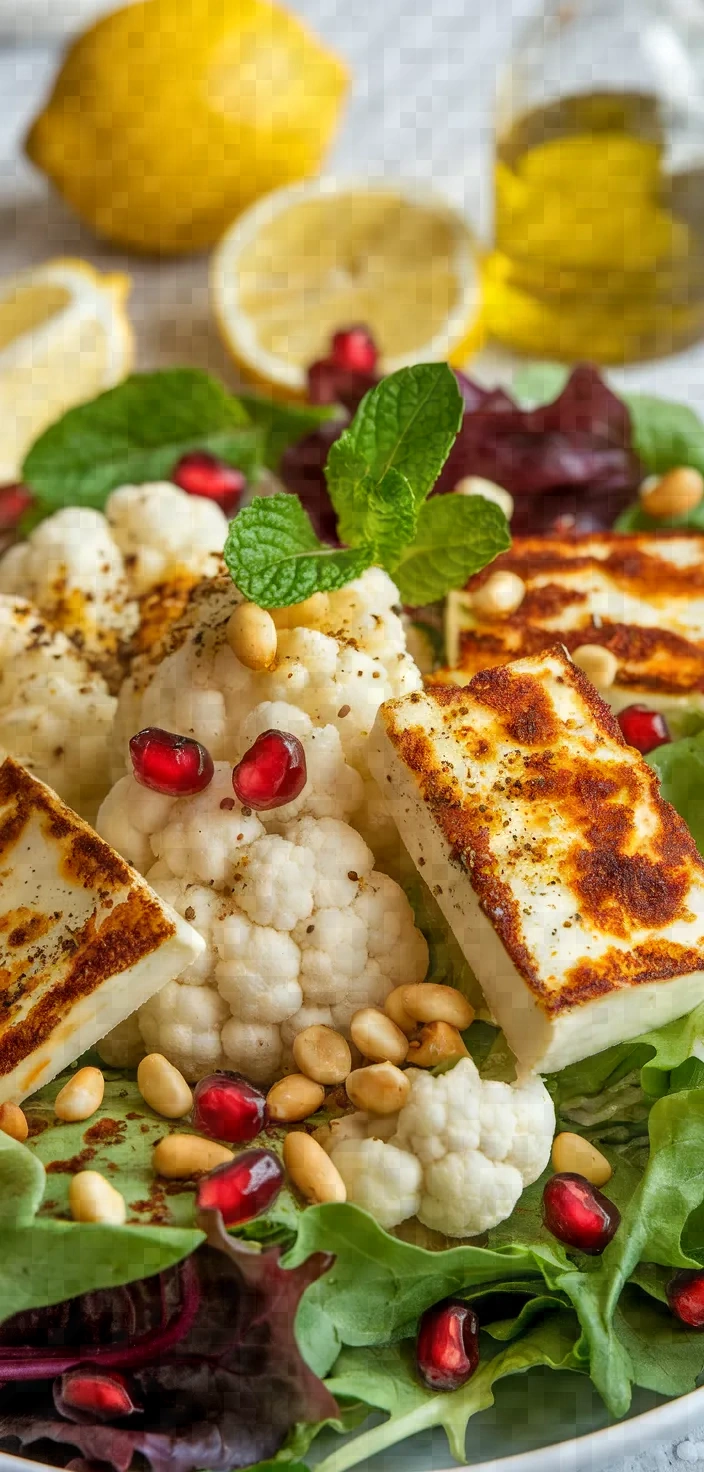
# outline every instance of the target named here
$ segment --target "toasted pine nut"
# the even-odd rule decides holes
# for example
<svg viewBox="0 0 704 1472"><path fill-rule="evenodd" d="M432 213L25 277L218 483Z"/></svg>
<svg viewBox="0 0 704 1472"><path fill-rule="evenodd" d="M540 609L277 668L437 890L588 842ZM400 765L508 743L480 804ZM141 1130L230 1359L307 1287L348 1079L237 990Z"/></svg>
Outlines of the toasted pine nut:
<svg viewBox="0 0 704 1472"><path fill-rule="evenodd" d="M514 513L514 501L512 495L506 489L491 481L481 477L464 476L454 486L454 493L469 496L478 495L497 504L504 513L509 522Z"/></svg>
<svg viewBox="0 0 704 1472"><path fill-rule="evenodd" d="M467 1028L474 1019L474 1008L460 991L455 988L435 983L421 983L403 986L402 1002L407 1013L418 1022L427 1023L441 1022L448 1023L460 1030Z"/></svg>
<svg viewBox="0 0 704 1472"><path fill-rule="evenodd" d="M359 1010L352 1018L350 1028L352 1039L362 1055L374 1061L388 1061L399 1066L405 1059L408 1051L408 1038L386 1013L374 1007L368 1007Z"/></svg>
<svg viewBox="0 0 704 1472"><path fill-rule="evenodd" d="M524 581L516 574L506 570L500 570L491 574L487 580L472 594L471 603L472 609L482 618L495 618L510 615L515 612L523 600L526 591Z"/></svg>
<svg viewBox="0 0 704 1472"><path fill-rule="evenodd" d="M23 1111L18 1105L9 1102L0 1105L0 1130L17 1141L24 1142L28 1137L29 1130L28 1123Z"/></svg>
<svg viewBox="0 0 704 1472"><path fill-rule="evenodd" d="M672 519L683 516L698 506L704 494L704 478L699 471L691 467L674 468L658 478L649 478L641 487L641 503L647 514L658 520Z"/></svg>
<svg viewBox="0 0 704 1472"><path fill-rule="evenodd" d="M170 1179L186 1179L209 1172L218 1166L225 1164L234 1158L233 1152L226 1147L196 1135L184 1133L168 1135L158 1142L153 1151L152 1163L155 1173Z"/></svg>
<svg viewBox="0 0 704 1472"><path fill-rule="evenodd" d="M406 1035L410 1035L417 1031L417 1022L406 1010L403 1004L403 995L406 986L398 986L389 993L384 1003L384 1011L391 1019Z"/></svg>
<svg viewBox="0 0 704 1472"><path fill-rule="evenodd" d="M74 1175L69 1186L69 1202L71 1214L74 1221L116 1225L123 1225L126 1219L126 1205L123 1197L102 1174L96 1171L86 1170Z"/></svg>
<svg viewBox="0 0 704 1472"><path fill-rule="evenodd" d="M617 658L611 651L599 645L588 643L577 647L574 651L572 657L573 661L587 676L596 687L603 689L609 688L614 684L619 667Z"/></svg>
<svg viewBox="0 0 704 1472"><path fill-rule="evenodd" d="M272 1086L267 1096L267 1111L270 1119L279 1122L300 1122L316 1112L322 1105L325 1095L323 1087L318 1083L298 1072L285 1077Z"/></svg>
<svg viewBox="0 0 704 1472"><path fill-rule="evenodd" d="M292 1182L307 1201L314 1204L346 1201L347 1194L345 1185L339 1172L323 1148L310 1136L302 1132L290 1132L284 1140L283 1159Z"/></svg>
<svg viewBox="0 0 704 1472"><path fill-rule="evenodd" d="M293 1042L293 1057L301 1073L318 1084L331 1085L342 1083L351 1071L352 1059L349 1045L341 1033L324 1024L315 1024L299 1031Z"/></svg>
<svg viewBox="0 0 704 1472"><path fill-rule="evenodd" d="M329 612L329 595L324 592L316 592L302 602L270 611L277 630L289 629L301 626L316 628L324 621Z"/></svg>
<svg viewBox="0 0 704 1472"><path fill-rule="evenodd" d="M346 1090L349 1098L356 1108L368 1111L373 1114L384 1115L395 1113L406 1103L410 1090L410 1084L406 1074L390 1062L381 1062L353 1071L346 1080Z"/></svg>
<svg viewBox="0 0 704 1472"><path fill-rule="evenodd" d="M164 1056L158 1053L148 1054L139 1064L137 1071L137 1082L139 1090L146 1103L156 1112L169 1119L178 1119L189 1113L193 1105L193 1097L192 1092L183 1076Z"/></svg>
<svg viewBox="0 0 704 1472"><path fill-rule="evenodd" d="M261 671L270 667L275 661L278 643L276 626L270 612L253 603L244 602L236 607L230 617L226 631L227 642L241 664L254 671Z"/></svg>
<svg viewBox="0 0 704 1472"><path fill-rule="evenodd" d="M554 1171L575 1173L583 1176L594 1186L601 1187L609 1181L613 1173L612 1168L605 1156L586 1139L570 1132L562 1132L555 1137L552 1149L552 1162Z"/></svg>
<svg viewBox="0 0 704 1472"><path fill-rule="evenodd" d="M104 1078L102 1072L94 1067L84 1067L77 1072L62 1088L56 1098L54 1108L57 1118L63 1121L74 1122L85 1120L95 1113L102 1103L104 1092Z"/></svg>
<svg viewBox="0 0 704 1472"><path fill-rule="evenodd" d="M411 1042L407 1060L410 1065L431 1068L454 1057L470 1056L458 1029L445 1022L440 1021L427 1024L422 1028L419 1040Z"/></svg>
<svg viewBox="0 0 704 1472"><path fill-rule="evenodd" d="M311 1137L328 1153L344 1140L349 1139L363 1139L367 1137L367 1128L368 1122L366 1114L362 1112L356 1112L332 1120L314 1131Z"/></svg>

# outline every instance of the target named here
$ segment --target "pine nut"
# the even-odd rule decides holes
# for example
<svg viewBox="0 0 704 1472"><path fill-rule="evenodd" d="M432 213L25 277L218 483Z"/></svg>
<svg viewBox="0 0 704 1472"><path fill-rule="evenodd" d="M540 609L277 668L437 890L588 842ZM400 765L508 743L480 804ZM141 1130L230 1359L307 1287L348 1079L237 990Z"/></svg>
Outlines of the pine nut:
<svg viewBox="0 0 704 1472"><path fill-rule="evenodd" d="M641 503L644 510L655 519L662 520L677 518L685 515L699 505L704 494L704 478L699 471L691 467L677 467L658 478L649 478L641 487Z"/></svg>
<svg viewBox="0 0 704 1472"><path fill-rule="evenodd" d="M433 1068L453 1057L470 1056L458 1029L445 1022L440 1021L427 1024L422 1028L419 1040L410 1043L407 1061L412 1066Z"/></svg>
<svg viewBox="0 0 704 1472"><path fill-rule="evenodd" d="M435 983L419 983L403 987L403 1005L407 1013L418 1023L431 1023L440 1022L447 1023L460 1030L467 1028L474 1019L474 1008L460 991L455 988Z"/></svg>
<svg viewBox="0 0 704 1472"><path fill-rule="evenodd" d="M219 1166L225 1164L234 1158L233 1152L226 1147L196 1135L184 1133L170 1135L159 1141L153 1151L152 1163L155 1173L169 1179L189 1179L194 1176L205 1174Z"/></svg>
<svg viewBox="0 0 704 1472"><path fill-rule="evenodd" d="M99 1223L109 1225L123 1225L126 1219L126 1205L123 1197L101 1173L87 1169L74 1175L69 1186L69 1202L72 1219L78 1222Z"/></svg>
<svg viewBox="0 0 704 1472"><path fill-rule="evenodd" d="M329 613L329 595L324 592L316 592L302 602L277 609L271 611L273 620L277 629L281 630L295 628L301 626L316 628L326 619Z"/></svg>
<svg viewBox="0 0 704 1472"><path fill-rule="evenodd" d="M27 1120L21 1108L13 1103L5 1103L0 1106L0 1131L6 1134L19 1142L24 1142L28 1137L29 1129Z"/></svg>
<svg viewBox="0 0 704 1472"><path fill-rule="evenodd" d="M245 602L236 607L230 617L226 631L227 642L241 664L253 671L261 671L269 668L275 662L278 642L276 626L270 613L256 604Z"/></svg>
<svg viewBox="0 0 704 1472"><path fill-rule="evenodd" d="M158 1053L148 1054L139 1064L137 1071L137 1082L140 1093L149 1107L165 1118L174 1119L182 1118L189 1113L193 1105L193 1097L192 1092L183 1076L164 1056Z"/></svg>
<svg viewBox="0 0 704 1472"><path fill-rule="evenodd" d="M395 987L388 995L384 1003L384 1011L404 1034L410 1035L417 1031L417 1022L406 1010L403 1004L403 995L406 985Z"/></svg>
<svg viewBox="0 0 704 1472"><path fill-rule="evenodd" d="M284 1141L283 1154L284 1163L295 1187L309 1203L318 1204L333 1202L345 1202L347 1197L346 1187L338 1170L323 1148L310 1136L302 1132L290 1132Z"/></svg>
<svg viewBox="0 0 704 1472"><path fill-rule="evenodd" d="M346 1089L348 1096L355 1107L380 1116L394 1113L401 1109L407 1100L410 1090L410 1084L406 1074L390 1062L381 1062L353 1071L346 1080Z"/></svg>
<svg viewBox="0 0 704 1472"><path fill-rule="evenodd" d="M352 1059L349 1045L344 1037L330 1026L316 1024L302 1030L296 1036L293 1043L293 1057L300 1072L321 1085L334 1085L344 1082L352 1067Z"/></svg>
<svg viewBox="0 0 704 1472"><path fill-rule="evenodd" d="M504 513L509 522L514 514L514 501L512 495L506 489L491 481L481 477L467 476L461 478L454 487L454 493L467 496L478 495L497 504Z"/></svg>
<svg viewBox="0 0 704 1472"><path fill-rule="evenodd" d="M57 1118L63 1121L72 1122L83 1121L95 1113L102 1103L104 1092L104 1078L102 1072L94 1067L83 1067L61 1089L55 1100L54 1110Z"/></svg>
<svg viewBox="0 0 704 1472"><path fill-rule="evenodd" d="M601 1187L609 1181L613 1173L612 1168L605 1156L586 1139L570 1132L562 1132L555 1137L552 1149L552 1162L554 1171L575 1173L583 1176L594 1186Z"/></svg>
<svg viewBox="0 0 704 1472"><path fill-rule="evenodd" d="M482 618L488 619L511 615L517 610L524 598L526 589L523 580L515 573L508 571L498 571L491 574L487 580L472 594L471 603L472 609Z"/></svg>
<svg viewBox="0 0 704 1472"><path fill-rule="evenodd" d="M594 644L585 644L577 647L572 654L573 661L586 675L593 684L599 688L604 689L610 688L614 684L619 668L618 661L613 653L602 646Z"/></svg>
<svg viewBox="0 0 704 1472"><path fill-rule="evenodd" d="M400 1028L382 1011L373 1007L361 1008L352 1018L350 1028L352 1040L363 1056L374 1061L388 1061L399 1066L405 1060L408 1050L408 1039Z"/></svg>
<svg viewBox="0 0 704 1472"><path fill-rule="evenodd" d="M270 1120L287 1123L300 1122L316 1112L322 1105L325 1095L323 1086L301 1073L286 1076L275 1084L270 1090L267 1096L267 1110Z"/></svg>

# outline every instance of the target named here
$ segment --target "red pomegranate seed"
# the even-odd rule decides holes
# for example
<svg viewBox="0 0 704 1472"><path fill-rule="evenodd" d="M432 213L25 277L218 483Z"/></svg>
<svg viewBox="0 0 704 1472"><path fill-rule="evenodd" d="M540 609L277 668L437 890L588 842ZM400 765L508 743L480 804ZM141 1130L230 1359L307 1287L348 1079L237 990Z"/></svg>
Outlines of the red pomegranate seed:
<svg viewBox="0 0 704 1472"><path fill-rule="evenodd" d="M180 459L171 474L171 481L191 495L212 500L228 513L233 510L239 501L246 485L245 477L240 470L227 464L208 452L194 451L186 454Z"/></svg>
<svg viewBox="0 0 704 1472"><path fill-rule="evenodd" d="M417 1364L420 1377L430 1389L438 1391L454 1391L464 1385L476 1371L479 1361L478 1318L470 1306L458 1299L449 1299L425 1311L421 1319L416 1348Z"/></svg>
<svg viewBox="0 0 704 1472"><path fill-rule="evenodd" d="M682 1270L674 1275L667 1287L667 1299L673 1314L682 1322L694 1328L704 1328L704 1270Z"/></svg>
<svg viewBox="0 0 704 1472"><path fill-rule="evenodd" d="M232 777L235 794L242 804L257 810L271 810L291 802L300 795L307 781L307 772L305 752L299 739L292 733L271 729L260 735L235 768Z"/></svg>
<svg viewBox="0 0 704 1472"><path fill-rule="evenodd" d="M244 1152L233 1161L217 1168L200 1182L197 1192L198 1208L220 1210L225 1226L241 1225L268 1210L280 1192L284 1179L284 1169L277 1155L267 1150L259 1149Z"/></svg>
<svg viewBox="0 0 704 1472"><path fill-rule="evenodd" d="M370 374L375 371L378 361L378 350L371 334L363 324L356 324L336 332L333 336L331 346L331 358L336 367L355 373Z"/></svg>
<svg viewBox="0 0 704 1472"><path fill-rule="evenodd" d="M644 755L658 747L671 741L670 733L666 722L661 713L643 704L633 704L620 711L616 717L626 742Z"/></svg>
<svg viewBox="0 0 704 1472"><path fill-rule="evenodd" d="M589 1255L600 1255L614 1236L621 1219L619 1210L612 1202L582 1176L572 1173L557 1173L549 1180L544 1188L542 1210L544 1224L555 1237Z"/></svg>
<svg viewBox="0 0 704 1472"><path fill-rule="evenodd" d="M172 733L156 727L147 727L131 738L129 744L134 776L141 785L167 795L178 797L196 794L204 790L212 780L214 772L213 760L206 748L193 739Z"/></svg>
<svg viewBox="0 0 704 1472"><path fill-rule="evenodd" d="M90 1414L102 1420L131 1415L140 1408L133 1400L125 1380L120 1375L93 1370L77 1370L63 1375L57 1387L57 1400L66 1411L76 1411Z"/></svg>
<svg viewBox="0 0 704 1472"><path fill-rule="evenodd" d="M0 486L0 529L4 530L14 527L33 502L33 495L26 486L18 483Z"/></svg>
<svg viewBox="0 0 704 1472"><path fill-rule="evenodd" d="M250 1143L261 1131L265 1123L266 1109L266 1099L263 1093L238 1074L221 1072L207 1076L197 1084L194 1094L193 1124L202 1133L217 1139L236 1144Z"/></svg>

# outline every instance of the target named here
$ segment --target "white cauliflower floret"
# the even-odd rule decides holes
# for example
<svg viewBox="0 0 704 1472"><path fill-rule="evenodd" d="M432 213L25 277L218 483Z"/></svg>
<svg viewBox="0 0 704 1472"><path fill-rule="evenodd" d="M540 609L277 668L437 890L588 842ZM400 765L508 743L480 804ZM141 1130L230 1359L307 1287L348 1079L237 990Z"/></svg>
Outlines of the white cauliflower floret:
<svg viewBox="0 0 704 1472"><path fill-rule="evenodd" d="M307 816L282 825L281 833L266 833L255 814L243 810L233 797L229 765L217 763L213 781L199 796L169 800L139 787L132 777L123 778L102 806L97 827L106 840L139 856L152 886L204 936L206 950L180 977L136 1014L145 1047L162 1052L192 1079L216 1067L238 1069L256 1082L269 1082L292 1065L292 1044L298 1032L316 1022L336 1027L348 1034L351 1017L362 1005L382 1005L397 979L396 952L408 960L407 982L423 980L428 950L415 929L413 914L392 881L373 872L373 856L354 830L336 819ZM385 894L392 920L385 935L378 910L359 904L366 889ZM147 847L159 861L147 868ZM108 1050L120 1044L108 1038Z"/></svg>
<svg viewBox="0 0 704 1472"><path fill-rule="evenodd" d="M331 1157L346 1186L348 1199L373 1214L382 1227L389 1229L417 1213L420 1207L423 1172L419 1161L406 1151L376 1138L357 1139L349 1137L334 1145Z"/></svg>
<svg viewBox="0 0 704 1472"><path fill-rule="evenodd" d="M396 1130L387 1143L375 1138L374 1165L378 1190L364 1182L361 1167L357 1170L353 1148L359 1149L358 1142L331 1145L330 1154L346 1180L350 1200L369 1209L388 1228L402 1222L397 1189L385 1190L384 1181L398 1170L396 1155L405 1152L416 1162L419 1173L418 1200L415 1212L422 1224L454 1237L474 1237L509 1217L525 1187L537 1179L548 1164L555 1126L554 1105L541 1079L533 1077L515 1085L481 1079L473 1060L464 1058L450 1071L438 1077L420 1070L408 1069L411 1094L398 1116ZM377 1121L369 1117L367 1127L368 1136L378 1135Z"/></svg>
<svg viewBox="0 0 704 1472"><path fill-rule="evenodd" d="M0 754L10 754L61 795L62 799L88 819L92 819L105 787L107 752L116 703L101 676L90 669L83 658L63 634L50 628L36 608L24 600L0 595Z"/></svg>
<svg viewBox="0 0 704 1472"><path fill-rule="evenodd" d="M62 630L92 662L99 664L113 659L121 642L132 634L138 624L138 611L127 582L122 555L112 538L106 519L100 512L86 507L66 507L40 523L25 542L19 543L0 562L0 592L18 594L32 601L53 626Z"/></svg>
<svg viewBox="0 0 704 1472"><path fill-rule="evenodd" d="M205 577L215 575L227 535L228 521L221 509L207 498L193 496L167 481L140 485L125 485L112 492L106 503L106 516L114 542L123 555L134 596L139 597L153 587L185 569L197 576Z"/></svg>

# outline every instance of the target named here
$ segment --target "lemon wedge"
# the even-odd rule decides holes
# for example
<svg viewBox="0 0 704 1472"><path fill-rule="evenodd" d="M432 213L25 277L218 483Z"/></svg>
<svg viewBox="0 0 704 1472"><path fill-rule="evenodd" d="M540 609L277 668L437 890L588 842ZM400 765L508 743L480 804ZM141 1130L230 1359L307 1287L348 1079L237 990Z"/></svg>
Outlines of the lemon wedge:
<svg viewBox="0 0 704 1472"><path fill-rule="evenodd" d="M130 286L129 277L119 274L101 275L79 259L57 259L0 282L0 482L18 480L24 456L37 436L66 410L118 382L131 368L133 352L132 333L124 306Z"/></svg>
<svg viewBox="0 0 704 1472"><path fill-rule="evenodd" d="M327 353L332 332L354 323L363 323L371 330L382 355L383 373L420 361L446 360L459 365L482 345L480 278L476 243L463 217L444 202L414 185L322 181L281 189L258 202L229 229L214 256L211 281L215 313L228 351L246 376L275 391L298 396L305 391L307 365Z"/></svg>
<svg viewBox="0 0 704 1472"><path fill-rule="evenodd" d="M49 177L78 215L103 237L134 250L174 255L214 245L238 212L269 191L316 174L336 126L349 82L346 66L295 15L268 0L139 0L101 17L69 47L49 99L33 123L26 142L28 155Z"/></svg>

